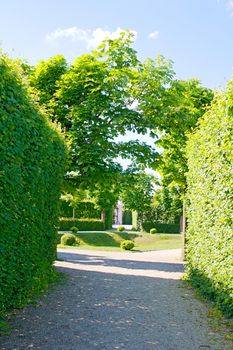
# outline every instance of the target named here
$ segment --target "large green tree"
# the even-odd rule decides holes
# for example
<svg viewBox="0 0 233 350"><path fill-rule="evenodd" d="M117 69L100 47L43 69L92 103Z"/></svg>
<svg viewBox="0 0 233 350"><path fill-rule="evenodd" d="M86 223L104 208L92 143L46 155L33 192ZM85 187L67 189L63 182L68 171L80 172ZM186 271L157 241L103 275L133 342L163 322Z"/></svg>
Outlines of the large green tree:
<svg viewBox="0 0 233 350"><path fill-rule="evenodd" d="M171 61L160 55L155 60L149 59L142 63L138 60L137 53L132 47L133 34L129 31L122 33L118 39L106 39L96 50L77 58L72 64L68 65L63 56L57 56L47 61L41 61L34 71L31 76L31 85L38 95L39 102L50 112L52 120L60 123L70 147L70 170L67 175L67 179L75 184L78 188L90 190L94 193L109 193L110 198L113 192L117 194L122 180L122 168L116 160L117 157L130 158L136 172L148 166L160 171L163 178L163 184L168 185L175 182L183 192L186 185L186 167L185 150L188 134L195 128L197 121L203 113L213 97L212 91L202 87L197 80L182 81L176 80ZM129 131L135 131L145 135L148 131L155 140L156 146L163 149L160 155L144 143L136 141L122 142L116 142L115 138L120 135L124 135Z"/></svg>
<svg viewBox="0 0 233 350"><path fill-rule="evenodd" d="M37 91L39 102L50 112L52 120L60 123L70 150L70 170L66 175L67 182L80 189L89 189L96 196L96 205L100 208L109 211L115 204L120 191L120 184L122 180L122 166L116 161L116 157L130 158L135 168L142 168L154 162L157 154L153 149L144 143L136 141L122 142L116 142L115 138L120 135L125 135L127 131L135 131L146 134L147 130L147 125L141 114L134 107L135 98L132 93L133 86L138 78L140 67L136 52L132 47L133 37L130 32L124 32L116 40L105 40L99 48L89 54L79 56L69 67L62 56L57 56L47 61L41 61L35 69L30 78L33 91Z"/></svg>
<svg viewBox="0 0 233 350"><path fill-rule="evenodd" d="M154 162L156 154L151 148L144 143L135 142L115 142L115 138L120 135L125 135L128 130L146 133L147 125L139 112L133 106L134 98L131 92L135 81L138 77L140 64L137 58L137 52L131 47L134 36L129 32L124 32L116 40L105 40L99 48L91 53L78 57L68 68L63 57L57 56L47 62L43 61L36 67L31 80L33 86L37 89L40 100L50 110L52 119L60 123L70 144L71 163L70 168L71 172L70 177L74 177L78 186L91 188L98 184L102 186L107 183L113 183L115 178L121 173L122 169L115 159L119 156L130 159L139 166Z"/></svg>

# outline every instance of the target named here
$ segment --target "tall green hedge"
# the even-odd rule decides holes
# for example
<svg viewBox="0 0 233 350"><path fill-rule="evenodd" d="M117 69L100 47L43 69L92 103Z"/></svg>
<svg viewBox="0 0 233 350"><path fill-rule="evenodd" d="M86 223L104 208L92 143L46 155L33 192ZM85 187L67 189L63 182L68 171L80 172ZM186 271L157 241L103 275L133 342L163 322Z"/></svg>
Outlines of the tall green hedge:
<svg viewBox="0 0 233 350"><path fill-rule="evenodd" d="M188 276L194 286L198 287L202 294L215 301L218 306L228 315L233 316L233 94L232 83L229 83L227 92L219 94L213 103L211 109L204 115L196 132L192 135L188 144L188 190L187 197L189 202L188 217L187 246L187 258L188 262L187 271Z"/></svg>
<svg viewBox="0 0 233 350"><path fill-rule="evenodd" d="M15 62L1 55L0 60L0 228L0 314L11 307L17 307L22 305L48 284L54 274L52 265L55 258L58 209L61 183L64 171L65 148L60 134L48 121L44 115L40 112L31 99L22 81L20 70Z"/></svg>

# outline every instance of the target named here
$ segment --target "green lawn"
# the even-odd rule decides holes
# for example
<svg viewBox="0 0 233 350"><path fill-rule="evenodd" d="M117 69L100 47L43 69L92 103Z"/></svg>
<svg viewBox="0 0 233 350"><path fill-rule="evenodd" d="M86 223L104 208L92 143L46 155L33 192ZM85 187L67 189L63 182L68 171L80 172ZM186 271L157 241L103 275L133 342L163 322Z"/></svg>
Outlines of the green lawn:
<svg viewBox="0 0 233 350"><path fill-rule="evenodd" d="M135 248L132 250L137 250L144 251L153 250L176 249L181 248L182 244L181 235L179 234L156 234L152 235L147 233L129 232L121 232L100 231L96 232L79 232L75 235L79 238L80 245L75 247L82 249L87 249L110 250L118 250L122 251L120 244L122 240L133 240L135 244ZM59 244L58 247L65 247Z"/></svg>

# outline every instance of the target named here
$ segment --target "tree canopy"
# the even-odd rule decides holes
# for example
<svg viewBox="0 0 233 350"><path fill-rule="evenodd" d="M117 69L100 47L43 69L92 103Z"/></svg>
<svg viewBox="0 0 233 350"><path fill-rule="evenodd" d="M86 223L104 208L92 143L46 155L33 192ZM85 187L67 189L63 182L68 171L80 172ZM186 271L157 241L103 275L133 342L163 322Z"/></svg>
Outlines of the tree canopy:
<svg viewBox="0 0 233 350"><path fill-rule="evenodd" d="M157 154L152 148L145 143L134 141L116 143L115 138L120 135L125 135L128 130L146 133L147 125L139 112L133 106L134 98L131 92L134 82L138 75L140 66L136 52L131 46L133 39L131 32L125 32L116 40L105 40L97 50L79 57L68 67L62 55L55 57L47 61L40 62L33 72L31 79L32 86L37 90L41 103L50 111L52 120L60 123L70 145L70 171L69 178L74 177L78 186L85 187L94 187L98 183L103 186L107 181L111 183L121 173L122 168L116 161L116 157L131 158L135 165L144 166L154 162Z"/></svg>
<svg viewBox="0 0 233 350"><path fill-rule="evenodd" d="M39 102L48 110L51 120L60 124L70 149L70 164L66 179L76 187L84 190L88 189L97 195L96 203L105 202L108 206L107 193L111 199L111 206L122 191L124 197L126 189L122 185L127 177L135 173L138 182L138 171L150 167L161 173L163 186L175 185L182 192L186 186L186 164L185 151L188 134L194 130L198 120L202 116L213 97L213 92L202 86L198 80L176 80L172 62L159 55L155 60L150 59L140 62L135 51L132 46L134 38L130 31L122 32L118 39L107 39L95 50L88 54L81 55L70 64L60 55L39 63L31 72L30 81L33 91L37 94ZM126 135L129 130L144 135L149 132L154 139L156 150L146 144L138 141L116 142L116 138L120 135ZM128 172L124 172L121 165L116 160L119 156L123 158L129 158L132 163ZM145 176L143 181L146 189L147 185Z"/></svg>

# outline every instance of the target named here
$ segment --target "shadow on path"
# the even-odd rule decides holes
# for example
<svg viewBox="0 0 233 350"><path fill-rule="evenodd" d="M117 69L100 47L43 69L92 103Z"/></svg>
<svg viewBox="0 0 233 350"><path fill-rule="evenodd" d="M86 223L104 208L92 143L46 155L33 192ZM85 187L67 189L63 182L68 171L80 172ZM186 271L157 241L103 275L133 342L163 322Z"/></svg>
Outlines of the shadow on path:
<svg viewBox="0 0 233 350"><path fill-rule="evenodd" d="M67 275L63 282L56 286L39 301L37 307L31 306L17 312L16 316L12 323L13 330L12 335L1 339L1 350L24 350L28 349L39 350L110 350L114 349L127 350L192 350L201 349L226 350L231 349L226 341L212 331L208 324L205 306L199 301L194 298L192 290L187 289L181 280L169 278L168 273L180 274L181 264L124 260L104 258L97 255L73 254L65 253L67 258L75 261L57 262L59 270ZM155 275L148 277L144 275L131 275L132 271L146 273L154 268L165 274L166 278L159 278ZM126 276L122 273L126 270L131 270ZM106 268L113 269L113 273L107 272ZM91 271L95 266L100 271ZM86 265L87 270L81 270Z"/></svg>
<svg viewBox="0 0 233 350"><path fill-rule="evenodd" d="M110 267L118 267L126 269L131 269L154 270L170 272L183 272L183 263L154 262L133 260L111 259L104 256L90 255L83 253L77 252L79 253L62 252L58 252L58 258L69 262L87 265L103 266Z"/></svg>

